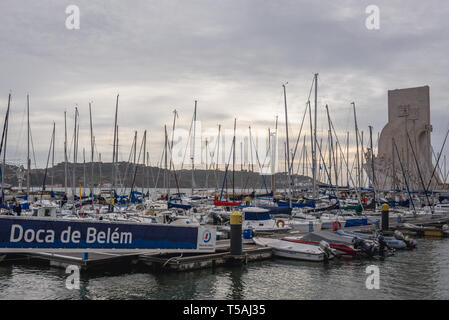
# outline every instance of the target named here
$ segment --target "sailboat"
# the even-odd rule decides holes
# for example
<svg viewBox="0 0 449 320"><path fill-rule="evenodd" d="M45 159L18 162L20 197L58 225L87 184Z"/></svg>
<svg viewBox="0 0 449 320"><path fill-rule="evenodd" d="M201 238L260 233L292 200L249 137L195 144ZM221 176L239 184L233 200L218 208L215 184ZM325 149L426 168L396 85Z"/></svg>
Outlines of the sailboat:
<svg viewBox="0 0 449 320"><path fill-rule="evenodd" d="M282 219L275 219L271 218L270 214L268 209L266 209L255 207L249 207L242 210L244 217L242 229L252 229L255 233L260 232L283 232L288 231L292 228Z"/></svg>
<svg viewBox="0 0 449 320"><path fill-rule="evenodd" d="M215 206L226 207L231 207L240 206L241 204L241 202L225 201L220 201L216 195L214 198L214 204Z"/></svg>

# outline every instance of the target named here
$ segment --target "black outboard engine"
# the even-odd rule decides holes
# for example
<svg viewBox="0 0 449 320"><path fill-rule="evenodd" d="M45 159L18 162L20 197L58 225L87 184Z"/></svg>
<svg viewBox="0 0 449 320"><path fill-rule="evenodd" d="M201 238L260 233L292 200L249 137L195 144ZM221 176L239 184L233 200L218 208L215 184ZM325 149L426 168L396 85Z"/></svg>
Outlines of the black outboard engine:
<svg viewBox="0 0 449 320"><path fill-rule="evenodd" d="M212 211L210 214L210 216L211 216L213 220L213 224L216 225L217 225L221 224L223 220L216 212Z"/></svg>
<svg viewBox="0 0 449 320"><path fill-rule="evenodd" d="M387 243L386 243L383 235L382 232L378 232L376 235L376 241L378 244L379 255L382 257L386 256L385 255L385 248L389 248L388 247Z"/></svg>
<svg viewBox="0 0 449 320"><path fill-rule="evenodd" d="M352 240L353 247L356 249L362 250L365 254L372 258L375 255L376 251L376 245L374 244L370 245L365 241L364 240L357 237L354 237Z"/></svg>
<svg viewBox="0 0 449 320"><path fill-rule="evenodd" d="M386 249L392 252L396 251L395 250L389 246L387 242L385 240L382 231L377 231L375 234L375 238L374 242L377 244L378 248L379 256L383 257L381 258L385 257L385 251Z"/></svg>

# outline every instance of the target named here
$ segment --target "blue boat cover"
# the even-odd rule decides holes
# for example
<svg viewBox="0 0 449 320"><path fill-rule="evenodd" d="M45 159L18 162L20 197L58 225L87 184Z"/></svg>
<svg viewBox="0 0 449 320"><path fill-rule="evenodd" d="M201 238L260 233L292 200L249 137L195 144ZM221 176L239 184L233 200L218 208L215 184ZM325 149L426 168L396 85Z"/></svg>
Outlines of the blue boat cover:
<svg viewBox="0 0 449 320"><path fill-rule="evenodd" d="M313 200L309 202L299 202L301 203L296 202L292 202L292 207L310 207L315 208L315 201ZM279 207L289 207L289 203L287 202L282 201L278 201L277 203Z"/></svg>
<svg viewBox="0 0 449 320"><path fill-rule="evenodd" d="M368 223L368 219L366 218L361 218L359 219L350 219L346 220L345 225L345 227L349 227L358 226L367 225Z"/></svg>
<svg viewBox="0 0 449 320"><path fill-rule="evenodd" d="M182 209L187 210L191 209L193 207L190 205L186 205L182 204L169 201L168 204L168 208L178 208Z"/></svg>
<svg viewBox="0 0 449 320"><path fill-rule="evenodd" d="M244 213L245 216L245 220L270 220L271 218L269 212L260 212L252 211L254 212L248 211Z"/></svg>

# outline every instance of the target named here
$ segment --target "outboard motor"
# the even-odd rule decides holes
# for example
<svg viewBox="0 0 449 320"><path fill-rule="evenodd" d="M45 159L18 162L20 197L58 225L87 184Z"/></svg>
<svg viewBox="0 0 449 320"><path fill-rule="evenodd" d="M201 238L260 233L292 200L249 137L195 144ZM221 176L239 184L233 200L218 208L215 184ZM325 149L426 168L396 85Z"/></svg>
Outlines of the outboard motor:
<svg viewBox="0 0 449 320"><path fill-rule="evenodd" d="M216 212L212 211L211 213L210 211L210 218L211 216L213 220L213 224L215 225L218 225L220 221L220 220Z"/></svg>
<svg viewBox="0 0 449 320"><path fill-rule="evenodd" d="M336 255L334 251L330 246L329 243L324 240L322 240L319 242L319 246L321 250L325 253L327 257L333 256L337 256Z"/></svg>
<svg viewBox="0 0 449 320"><path fill-rule="evenodd" d="M378 245L378 248L379 254L382 257L386 256L385 255L385 248L388 247L387 243L386 243L383 235L382 232L378 232L377 234L376 232L376 239L375 239Z"/></svg>
<svg viewBox="0 0 449 320"><path fill-rule="evenodd" d="M395 250L389 246L387 242L385 240L382 231L377 231L375 235L375 241L373 241L377 244L378 248L379 256L383 257L381 258L385 257L385 249L389 250L392 252L396 251Z"/></svg>
<svg viewBox="0 0 449 320"><path fill-rule="evenodd" d="M367 255L372 258L375 255L376 251L376 247L374 244L370 245L365 241L364 240L357 237L354 237L352 240L353 247L356 249L359 249Z"/></svg>
<svg viewBox="0 0 449 320"><path fill-rule="evenodd" d="M325 255L325 261L327 262L329 258L332 254L332 257L334 254L328 242L322 240L319 242L319 246L322 251Z"/></svg>

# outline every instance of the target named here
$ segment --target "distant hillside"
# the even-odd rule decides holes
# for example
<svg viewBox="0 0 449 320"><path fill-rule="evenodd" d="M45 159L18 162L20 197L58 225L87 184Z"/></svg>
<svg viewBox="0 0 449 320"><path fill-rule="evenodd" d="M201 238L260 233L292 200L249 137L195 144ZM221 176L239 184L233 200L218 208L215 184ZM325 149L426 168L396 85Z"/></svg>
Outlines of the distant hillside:
<svg viewBox="0 0 449 320"><path fill-rule="evenodd" d="M117 183L122 184L127 187L131 187L135 173L134 187L153 187L162 188L164 185L164 174L165 170L157 167L149 167L145 168L141 165L135 166L125 162L120 162L117 166L118 170L117 179ZM112 163L104 163L94 162L93 167L93 176L91 163L86 163L85 168L86 186L112 183ZM195 170L195 188L205 188L207 183L209 189L217 186L221 189L223 182L225 172L221 170L217 172L213 170ZM246 171L236 171L234 175L235 181L234 188L264 188L264 180L260 174ZM176 175L172 172L169 172L169 183L171 187L175 188L178 181L179 188L191 188L191 170L177 170ZM46 186L53 184L64 186L65 167L65 163L59 163L53 168L47 169ZM6 165L5 182L13 186L18 186L17 172L18 166ZM43 185L45 173L45 169L31 169L31 186L38 187ZM77 164L75 170L75 187L84 186L84 168L83 164ZM278 173L275 177L275 182L277 187L281 188L285 186L286 178L285 173ZM73 163L68 163L68 186L71 187L73 178ZM302 176L294 176L296 183L301 183L310 182L310 178ZM227 180L224 185L232 189L232 170L227 173ZM266 185L269 190L271 189L271 176L264 176ZM26 179L22 184L26 187Z"/></svg>

